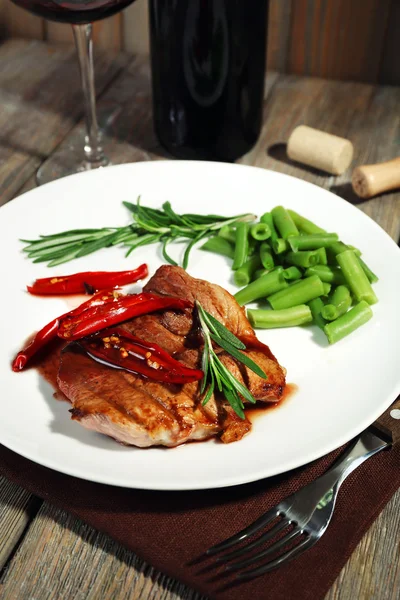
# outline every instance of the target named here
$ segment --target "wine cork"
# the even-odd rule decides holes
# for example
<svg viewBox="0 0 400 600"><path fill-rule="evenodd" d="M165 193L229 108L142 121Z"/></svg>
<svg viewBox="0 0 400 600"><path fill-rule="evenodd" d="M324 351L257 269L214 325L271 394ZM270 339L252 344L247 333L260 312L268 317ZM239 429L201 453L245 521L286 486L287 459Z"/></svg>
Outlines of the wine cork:
<svg viewBox="0 0 400 600"><path fill-rule="evenodd" d="M349 140L303 125L295 128L289 138L287 145L287 153L290 159L335 175L340 175L347 169L351 162L353 157L353 145Z"/></svg>
<svg viewBox="0 0 400 600"><path fill-rule="evenodd" d="M354 169L352 177L352 186L355 193L362 198L369 198L381 193L395 189L400 188L400 157L386 162L361 166Z"/></svg>

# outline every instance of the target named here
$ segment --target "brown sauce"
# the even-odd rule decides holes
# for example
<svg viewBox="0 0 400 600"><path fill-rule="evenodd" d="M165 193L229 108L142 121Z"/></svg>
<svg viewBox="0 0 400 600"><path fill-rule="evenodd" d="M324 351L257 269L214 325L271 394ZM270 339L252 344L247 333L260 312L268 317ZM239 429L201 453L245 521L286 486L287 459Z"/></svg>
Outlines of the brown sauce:
<svg viewBox="0 0 400 600"><path fill-rule="evenodd" d="M292 383L288 383L285 387L284 391L281 398L279 402L267 402L263 404L259 403L254 407L246 407L245 412L246 417L250 420L253 424L255 420L269 412L280 407L299 390L297 384Z"/></svg>

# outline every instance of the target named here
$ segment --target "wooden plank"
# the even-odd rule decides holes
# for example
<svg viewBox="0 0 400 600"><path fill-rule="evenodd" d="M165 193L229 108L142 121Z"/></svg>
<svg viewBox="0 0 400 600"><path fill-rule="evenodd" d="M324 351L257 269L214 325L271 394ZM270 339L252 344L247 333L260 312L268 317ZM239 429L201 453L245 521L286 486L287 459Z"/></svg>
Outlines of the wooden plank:
<svg viewBox="0 0 400 600"><path fill-rule="evenodd" d="M72 516L49 505L43 504L3 579L0 595L4 598L23 600L38 598L42 600L66 600L72 598L81 598L87 600L109 600L113 599L124 600L172 599L201 600L201 596L180 584L157 573L134 554Z"/></svg>
<svg viewBox="0 0 400 600"><path fill-rule="evenodd" d="M0 571L12 554L32 516L32 508L42 501L37 500L28 492L10 482L3 477L0 477Z"/></svg>
<svg viewBox="0 0 400 600"><path fill-rule="evenodd" d="M9 162L3 163L0 172L0 203L7 201L36 169L38 165L62 140L82 115L83 107L81 86L74 48L53 47L37 41L9 40L0 46L0 144L2 157L10 158ZM95 60L97 91L101 92L123 68L128 59L109 50L108 52L97 52ZM13 172L19 178L14 180Z"/></svg>
<svg viewBox="0 0 400 600"><path fill-rule="evenodd" d="M0 146L0 206L16 195L24 182L39 166L41 162L40 158L19 151L9 147Z"/></svg>
<svg viewBox="0 0 400 600"><path fill-rule="evenodd" d="M380 83L400 85L400 59L399 61L400 51L399 35L400 27L400 3L396 0L392 0L390 10L387 30L385 38L385 42L382 57L382 61L380 66L379 79Z"/></svg>
<svg viewBox="0 0 400 600"><path fill-rule="evenodd" d="M148 4L148 0L138 0L123 11L122 34L122 48L126 51L146 56L149 55L149 35Z"/></svg>
<svg viewBox="0 0 400 600"><path fill-rule="evenodd" d="M122 41L121 36L122 18L122 14L119 13L107 19L95 22L93 25L93 39L95 47L105 49L120 50ZM55 22L45 21L45 39L50 42L55 43L63 43L74 44L72 29L71 25Z"/></svg>
<svg viewBox="0 0 400 600"><path fill-rule="evenodd" d="M363 2L350 2L346 0L316 0L312 2L305 0L297 0L292 4L290 43L288 71L297 74L307 74L321 77L373 82L377 81L388 21L391 0L363 0Z"/></svg>
<svg viewBox="0 0 400 600"><path fill-rule="evenodd" d="M354 143L355 153L352 166L383 161L397 156L400 131L400 117L398 113L400 102L400 89L393 87L376 88L370 85L346 82L336 82L313 78L300 78L288 75L280 77L278 81L272 88L265 105L265 118L260 137L254 149L244 158L244 162L260 167L273 169L311 182L330 190L356 205L375 220L397 241L400 234L400 221L397 208L400 197L400 192L387 193L383 200L379 197L364 202L354 194L350 184L351 168L340 177L334 177L290 161L286 154L286 142L293 129L301 123L350 139Z"/></svg>
<svg viewBox="0 0 400 600"><path fill-rule="evenodd" d="M2 34L3 36L14 37L20 37L43 40L44 36L44 19L32 14L7 0L2 0L2 9L0 13L1 20Z"/></svg>
<svg viewBox="0 0 400 600"><path fill-rule="evenodd" d="M286 72L288 63L290 43L290 31L292 6L293 0L270 0L269 9L268 35L267 40L267 70L272 70L282 72Z"/></svg>

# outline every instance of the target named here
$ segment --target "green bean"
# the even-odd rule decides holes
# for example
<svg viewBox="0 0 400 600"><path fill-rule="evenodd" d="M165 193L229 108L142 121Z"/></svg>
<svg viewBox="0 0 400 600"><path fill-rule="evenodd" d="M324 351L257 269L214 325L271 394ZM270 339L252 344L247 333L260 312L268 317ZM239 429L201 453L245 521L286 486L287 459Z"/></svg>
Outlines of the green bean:
<svg viewBox="0 0 400 600"><path fill-rule="evenodd" d="M269 244L265 242L264 242L262 243L261 243L259 252L260 256L261 263L262 265L265 269L270 270L275 267L274 259L271 252Z"/></svg>
<svg viewBox="0 0 400 600"><path fill-rule="evenodd" d="M331 302L337 309L338 312L338 316L340 316L346 312L350 307L352 303L352 298L349 289L345 285L341 285L336 287L332 295Z"/></svg>
<svg viewBox="0 0 400 600"><path fill-rule="evenodd" d="M342 270L343 274L350 289L358 302L365 300L370 304L375 304L378 300L372 286L362 268L358 259L352 250L347 250L335 256Z"/></svg>
<svg viewBox="0 0 400 600"><path fill-rule="evenodd" d="M357 248L351 245L347 245L348 249L352 250L356 255L358 257L360 257L362 254L362 252Z"/></svg>
<svg viewBox="0 0 400 600"><path fill-rule="evenodd" d="M312 314L310 308L305 304L300 305L285 309L279 310L272 310L250 309L247 310L247 315L251 324L256 328L274 328L289 327L301 325L308 323L312 321Z"/></svg>
<svg viewBox="0 0 400 600"><path fill-rule="evenodd" d="M311 267L317 264L318 258L315 251L300 251L296 252L288 252L285 256L285 261L289 264L305 268Z"/></svg>
<svg viewBox="0 0 400 600"><path fill-rule="evenodd" d="M338 235L334 233L319 233L315 234L305 234L297 236L291 236L288 240L293 251L304 250L315 250L319 248L325 248L334 242L338 240Z"/></svg>
<svg viewBox="0 0 400 600"><path fill-rule="evenodd" d="M317 297L307 303L310 308L312 313L314 323L323 330L325 326L326 322L322 315L322 310L324 306L323 300L319 297Z"/></svg>
<svg viewBox="0 0 400 600"><path fill-rule="evenodd" d="M313 266L306 269L305 274L306 277L313 275L317 275L322 281L336 285L340 285L345 283L344 277L339 267L335 266L330 266L317 264Z"/></svg>
<svg viewBox="0 0 400 600"><path fill-rule="evenodd" d="M273 309L277 310L285 308L289 308L297 305L306 303L315 298L324 294L323 282L315 275L293 283L286 289L280 290L267 298Z"/></svg>
<svg viewBox="0 0 400 600"><path fill-rule="evenodd" d="M214 236L209 238L201 247L201 249L226 256L230 258L234 258L234 248L232 244L228 240L218 236Z"/></svg>
<svg viewBox="0 0 400 600"><path fill-rule="evenodd" d="M315 251L316 256L318 261L317 264L326 265L328 264L326 249L322 247L316 250Z"/></svg>
<svg viewBox="0 0 400 600"><path fill-rule="evenodd" d="M218 236L223 238L227 240L233 244L235 244L236 238L236 234L234 228L228 225L223 225L218 232Z"/></svg>
<svg viewBox="0 0 400 600"><path fill-rule="evenodd" d="M275 206L271 212L274 224L280 235L285 241L291 236L298 236L299 232L292 218L287 210L282 206Z"/></svg>
<svg viewBox="0 0 400 600"><path fill-rule="evenodd" d="M290 209L288 211L298 229L302 232L306 234L326 233L326 231L307 219L296 212Z"/></svg>
<svg viewBox="0 0 400 600"><path fill-rule="evenodd" d="M272 216L270 212L265 212L260 218L260 222L267 224L270 230L271 234L270 238L271 242L274 242L278 237L277 231L276 231Z"/></svg>
<svg viewBox="0 0 400 600"><path fill-rule="evenodd" d="M331 290L331 286L332 287L330 283L323 282L323 287L324 293L321 295L326 296L328 296Z"/></svg>
<svg viewBox="0 0 400 600"><path fill-rule="evenodd" d="M262 241L267 239L271 237L271 231L267 223L258 222L250 226L250 234L254 239L258 241Z"/></svg>
<svg viewBox="0 0 400 600"><path fill-rule="evenodd" d="M248 235L248 224L245 222L238 222L236 226L236 236L235 243L234 258L232 266L232 269L235 270L242 266L246 261L248 257L249 244Z"/></svg>
<svg viewBox="0 0 400 600"><path fill-rule="evenodd" d="M292 266L287 268L283 270L283 275L285 279L291 281L301 279L302 275L302 273L299 268L296 267L296 266Z"/></svg>
<svg viewBox="0 0 400 600"><path fill-rule="evenodd" d="M242 305L247 304L257 299L264 298L269 295L288 286L286 281L283 276L283 267L279 267L274 270L262 276L250 283L244 288L236 293L234 297L239 304Z"/></svg>
<svg viewBox="0 0 400 600"><path fill-rule="evenodd" d="M330 322L325 325L324 330L330 344L333 344L353 332L372 318L373 314L372 310L369 305L364 299L347 312L335 320Z"/></svg>
<svg viewBox="0 0 400 600"><path fill-rule="evenodd" d="M254 275L255 271L259 268L261 263L258 255L256 255L246 261L243 265L234 272L234 282L238 287L242 287L250 283Z"/></svg>
<svg viewBox="0 0 400 600"><path fill-rule="evenodd" d="M379 280L375 273L373 273L366 263L359 257L358 258L359 262L370 283L375 283Z"/></svg>
<svg viewBox="0 0 400 600"><path fill-rule="evenodd" d="M342 285L337 287L336 287L332 295L330 303L325 305L322 311L322 315L326 320L331 321L336 319L343 314L345 314L352 304L352 300L351 295L349 290L346 286Z"/></svg>
<svg viewBox="0 0 400 600"><path fill-rule="evenodd" d="M274 253L278 255L282 254L287 251L289 246L288 245L287 241L282 238L277 238L277 239L271 242Z"/></svg>
<svg viewBox="0 0 400 600"><path fill-rule="evenodd" d="M258 278L271 272L271 270L269 269L259 268L261 269L257 269L254 274L254 279L258 279Z"/></svg>
<svg viewBox="0 0 400 600"><path fill-rule="evenodd" d="M331 262L336 263L336 255L347 250L348 250L348 246L342 242L340 241L336 241L329 245L327 249L328 257L328 261Z"/></svg>

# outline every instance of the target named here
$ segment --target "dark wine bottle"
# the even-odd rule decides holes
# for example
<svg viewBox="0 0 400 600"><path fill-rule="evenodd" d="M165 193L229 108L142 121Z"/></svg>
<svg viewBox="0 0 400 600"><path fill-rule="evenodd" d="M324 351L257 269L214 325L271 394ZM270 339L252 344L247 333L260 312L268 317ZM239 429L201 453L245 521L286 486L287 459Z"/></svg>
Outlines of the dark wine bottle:
<svg viewBox="0 0 400 600"><path fill-rule="evenodd" d="M159 141L169 153L179 158L213 160L232 162L250 150L258 138L261 125L265 71L268 0L149 0L154 127Z"/></svg>

